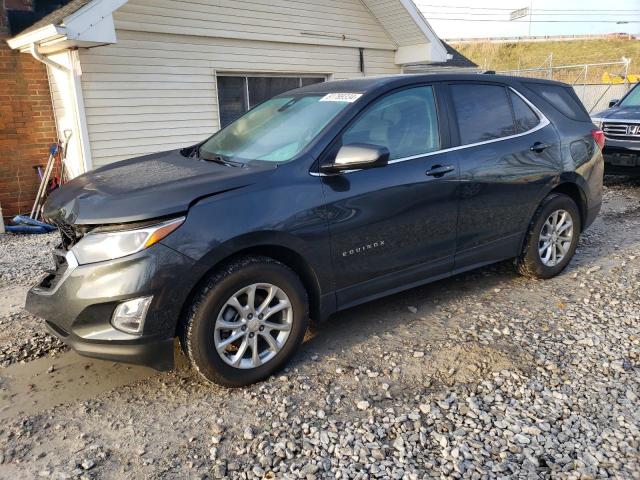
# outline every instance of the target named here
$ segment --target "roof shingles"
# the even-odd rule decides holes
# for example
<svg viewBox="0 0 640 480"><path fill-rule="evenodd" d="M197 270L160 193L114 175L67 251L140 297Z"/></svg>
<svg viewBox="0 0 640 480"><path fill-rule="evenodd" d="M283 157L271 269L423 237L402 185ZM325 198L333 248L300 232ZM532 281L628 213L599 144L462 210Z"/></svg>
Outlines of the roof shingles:
<svg viewBox="0 0 640 480"><path fill-rule="evenodd" d="M74 13L93 0L71 0L68 4L54 11L42 18L26 29L20 32L18 35L22 35L34 31L51 24L58 26L61 25L64 18Z"/></svg>

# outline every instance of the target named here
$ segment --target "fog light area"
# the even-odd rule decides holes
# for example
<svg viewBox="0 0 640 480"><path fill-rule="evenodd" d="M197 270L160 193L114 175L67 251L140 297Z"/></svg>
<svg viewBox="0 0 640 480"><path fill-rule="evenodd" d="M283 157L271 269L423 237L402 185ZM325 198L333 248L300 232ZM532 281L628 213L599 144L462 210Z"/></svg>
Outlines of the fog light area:
<svg viewBox="0 0 640 480"><path fill-rule="evenodd" d="M153 297L150 296L146 297L141 297L121 303L116 307L112 317L112 323L115 328L124 332L135 334L140 334L143 328L145 319L148 309Z"/></svg>

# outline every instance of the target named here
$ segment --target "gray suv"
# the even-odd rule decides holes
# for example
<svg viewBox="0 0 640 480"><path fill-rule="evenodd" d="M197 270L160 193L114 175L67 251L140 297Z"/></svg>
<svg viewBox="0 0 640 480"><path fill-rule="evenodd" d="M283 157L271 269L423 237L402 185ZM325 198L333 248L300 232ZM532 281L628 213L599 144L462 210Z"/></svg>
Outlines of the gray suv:
<svg viewBox="0 0 640 480"><path fill-rule="evenodd" d="M603 152L607 173L620 174L640 174L640 83L633 88L620 100L612 100L609 104L609 108L593 116L591 120L603 130L605 137L605 146Z"/></svg>

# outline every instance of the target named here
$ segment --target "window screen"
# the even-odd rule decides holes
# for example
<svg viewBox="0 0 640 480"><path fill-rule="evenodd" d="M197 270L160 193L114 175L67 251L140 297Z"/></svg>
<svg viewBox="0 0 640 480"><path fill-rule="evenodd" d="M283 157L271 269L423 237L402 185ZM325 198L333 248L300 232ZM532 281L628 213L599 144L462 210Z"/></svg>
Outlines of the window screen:
<svg viewBox="0 0 640 480"><path fill-rule="evenodd" d="M573 92L569 87L540 83L527 82L526 86L541 96L563 114L572 119L580 121L591 121L588 114Z"/></svg>
<svg viewBox="0 0 640 480"><path fill-rule="evenodd" d="M541 122L538 116L521 97L512 91L509 91L513 107L516 124L516 129L518 133L525 132L534 128Z"/></svg>
<svg viewBox="0 0 640 480"><path fill-rule="evenodd" d="M279 94L300 87L300 78L278 77L249 77L248 80L249 108L253 108L254 106Z"/></svg>
<svg viewBox="0 0 640 480"><path fill-rule="evenodd" d="M221 125L224 126L230 123L247 111L246 88L245 79L241 77L218 77L217 81L218 89L219 110L221 119Z"/></svg>
<svg viewBox="0 0 640 480"><path fill-rule="evenodd" d="M275 77L263 76L218 76L217 79L220 122L221 127L226 126L251 108L268 99L292 89L325 81L323 77L289 77L279 76Z"/></svg>
<svg viewBox="0 0 640 480"><path fill-rule="evenodd" d="M515 128L511 109L505 88L501 86L474 84L459 84L451 86L451 90L459 128L461 144L465 145L499 138L515 134Z"/></svg>
<svg viewBox="0 0 640 480"><path fill-rule="evenodd" d="M440 144L436 106L434 94L432 87L426 86L403 90L386 96L376 102L366 110L364 114L355 121L343 135L342 144L347 145L357 143L362 143L387 147L390 152L390 160L417 155L440 149Z"/></svg>

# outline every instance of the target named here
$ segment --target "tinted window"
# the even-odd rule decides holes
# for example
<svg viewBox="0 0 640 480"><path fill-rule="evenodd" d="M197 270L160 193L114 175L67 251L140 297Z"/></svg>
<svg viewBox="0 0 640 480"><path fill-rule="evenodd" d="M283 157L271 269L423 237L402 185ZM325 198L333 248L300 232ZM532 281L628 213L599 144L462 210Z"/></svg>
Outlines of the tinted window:
<svg viewBox="0 0 640 480"><path fill-rule="evenodd" d="M640 89L637 84L624 98L620 103L620 106L625 107L636 107L640 106Z"/></svg>
<svg viewBox="0 0 640 480"><path fill-rule="evenodd" d="M513 106L517 132L520 133L525 132L534 128L540 123L540 121L537 115L525 102L521 97L512 91L510 91L511 100Z"/></svg>
<svg viewBox="0 0 640 480"><path fill-rule="evenodd" d="M432 87L427 86L403 90L389 95L375 102L344 134L342 140L343 145L362 143L388 147L390 153L390 159L397 159L434 151L440 148L440 143L435 99Z"/></svg>
<svg viewBox="0 0 640 480"><path fill-rule="evenodd" d="M221 125L224 126L230 123L248 110L246 95L246 86L244 77L217 77L218 92L219 108Z"/></svg>
<svg viewBox="0 0 640 480"><path fill-rule="evenodd" d="M538 94L551 104L564 115L575 120L591 122L588 114L573 92L569 87L565 87L558 85L552 85L537 83L531 83L527 82L526 86Z"/></svg>
<svg viewBox="0 0 640 480"><path fill-rule="evenodd" d="M302 77L236 76L218 76L217 80L220 117L220 126L225 127L241 115L260 103L286 91L311 84L323 82L325 79L321 77Z"/></svg>
<svg viewBox="0 0 640 480"><path fill-rule="evenodd" d="M459 128L461 144L464 145L513 135L515 131L513 116L505 88L501 86L472 84L451 85L451 90Z"/></svg>
<svg viewBox="0 0 640 480"><path fill-rule="evenodd" d="M277 95L296 88L300 86L300 78L282 77L249 77L248 80L249 108L252 108L256 105Z"/></svg>
<svg viewBox="0 0 640 480"><path fill-rule="evenodd" d="M312 77L304 77L302 78L301 79L301 85L302 87L318 83L320 83L324 82L324 78Z"/></svg>

